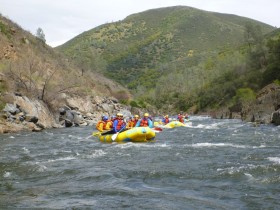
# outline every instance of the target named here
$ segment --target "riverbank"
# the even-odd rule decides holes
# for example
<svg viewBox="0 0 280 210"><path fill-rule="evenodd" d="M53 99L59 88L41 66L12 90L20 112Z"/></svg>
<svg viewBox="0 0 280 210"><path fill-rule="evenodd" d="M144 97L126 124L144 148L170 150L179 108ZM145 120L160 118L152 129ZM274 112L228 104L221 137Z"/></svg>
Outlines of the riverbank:
<svg viewBox="0 0 280 210"><path fill-rule="evenodd" d="M126 116L131 116L131 112L139 114L142 114L141 110L132 108L119 103L118 100L112 97L102 97L98 96L92 97L72 97L64 95L63 100L57 101L51 108L41 100L35 99L31 99L25 96L18 94L9 93L4 96L6 103L0 115L0 133L10 133L24 131L31 131L35 132L51 128L73 127L84 126L93 126L100 119L102 115L112 116L121 111Z"/></svg>
<svg viewBox="0 0 280 210"><path fill-rule="evenodd" d="M276 84L272 83L272 84L268 85L258 92L255 100L248 103L240 103L234 106L224 108L217 111L211 111L210 116L217 119L241 119L242 121L251 122L255 123L256 125L261 124L273 124L277 126L280 125L280 86Z"/></svg>
<svg viewBox="0 0 280 210"><path fill-rule="evenodd" d="M22 131L30 131L37 132L44 129L80 126L93 126L100 119L102 115L113 116L118 112L122 112L127 117L137 114L141 115L148 110L143 110L120 104L116 98L112 97L88 96L83 98L81 97L71 97L64 94L52 106L52 108L41 100L29 98L20 94L8 93L3 96L6 103L0 114L0 133L10 133ZM252 122L256 125L263 124L273 124L277 126L280 125L280 86L275 84L270 84L261 90L257 95L256 100L249 103L241 103L237 106L227 107L217 110L207 112L206 114L217 119L240 119L247 122ZM154 110L152 114L156 114L156 110Z"/></svg>

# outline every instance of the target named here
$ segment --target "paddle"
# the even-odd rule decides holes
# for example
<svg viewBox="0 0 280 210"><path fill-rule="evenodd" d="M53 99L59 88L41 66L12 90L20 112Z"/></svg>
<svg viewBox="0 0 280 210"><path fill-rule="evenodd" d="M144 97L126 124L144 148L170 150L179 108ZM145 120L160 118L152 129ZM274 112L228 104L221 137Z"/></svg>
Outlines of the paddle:
<svg viewBox="0 0 280 210"><path fill-rule="evenodd" d="M111 138L113 142L114 140L115 142L115 140L120 132L125 128L126 128L125 124L117 133L113 134Z"/></svg>
<svg viewBox="0 0 280 210"><path fill-rule="evenodd" d="M95 132L91 134L93 135L91 136L97 136L103 133L101 132Z"/></svg>
<svg viewBox="0 0 280 210"><path fill-rule="evenodd" d="M92 136L98 136L100 135L111 134L109 133L113 131L110 130L105 130L101 132L96 132L92 133Z"/></svg>

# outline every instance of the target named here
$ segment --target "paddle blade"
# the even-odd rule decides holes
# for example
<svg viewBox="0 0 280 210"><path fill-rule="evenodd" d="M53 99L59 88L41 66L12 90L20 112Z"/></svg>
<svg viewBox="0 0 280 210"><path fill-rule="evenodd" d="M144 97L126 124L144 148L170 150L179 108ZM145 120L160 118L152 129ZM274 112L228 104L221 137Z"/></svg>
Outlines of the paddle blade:
<svg viewBox="0 0 280 210"><path fill-rule="evenodd" d="M93 131L92 136L97 136L101 134L101 132L94 132Z"/></svg>
<svg viewBox="0 0 280 210"><path fill-rule="evenodd" d="M116 134L113 134L111 138L113 142L114 140L115 142L116 137L117 139L118 133L114 133Z"/></svg>

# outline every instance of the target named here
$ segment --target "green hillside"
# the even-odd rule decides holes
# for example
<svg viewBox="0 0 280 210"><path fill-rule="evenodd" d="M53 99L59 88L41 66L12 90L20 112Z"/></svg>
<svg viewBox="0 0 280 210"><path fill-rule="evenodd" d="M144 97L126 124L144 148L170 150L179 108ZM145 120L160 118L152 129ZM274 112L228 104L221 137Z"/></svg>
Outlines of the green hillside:
<svg viewBox="0 0 280 210"><path fill-rule="evenodd" d="M238 16L204 11L189 7L178 6L151 10L129 16L122 21L103 25L83 33L61 46L57 48L84 68L99 72L112 79L121 83L130 89L138 101L148 101L160 108L166 104L171 104L178 109L186 109L195 104L195 95L205 88L211 87L211 83L219 76L231 71L230 64L245 62L244 51L236 50L246 43L246 26L251 25L257 26L260 35L271 32L274 28L266 24L250 19ZM184 106L180 106L183 102Z"/></svg>

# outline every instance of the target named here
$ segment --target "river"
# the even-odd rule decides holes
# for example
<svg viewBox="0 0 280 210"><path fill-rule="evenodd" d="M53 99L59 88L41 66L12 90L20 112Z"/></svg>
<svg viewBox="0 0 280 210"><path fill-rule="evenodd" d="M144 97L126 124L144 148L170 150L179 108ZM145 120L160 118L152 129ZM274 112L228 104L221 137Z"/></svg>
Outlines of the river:
<svg viewBox="0 0 280 210"><path fill-rule="evenodd" d="M145 143L105 144L92 137L91 133L96 130L90 127L82 127L46 130L39 133L24 133L0 135L0 209L150 209L249 209L280 209L280 127L264 125L255 128L252 124L242 122L238 120L219 120L201 116L193 116L188 127L182 127L171 129L165 129L157 134L155 142Z"/></svg>

